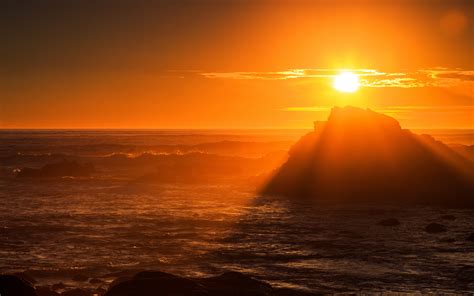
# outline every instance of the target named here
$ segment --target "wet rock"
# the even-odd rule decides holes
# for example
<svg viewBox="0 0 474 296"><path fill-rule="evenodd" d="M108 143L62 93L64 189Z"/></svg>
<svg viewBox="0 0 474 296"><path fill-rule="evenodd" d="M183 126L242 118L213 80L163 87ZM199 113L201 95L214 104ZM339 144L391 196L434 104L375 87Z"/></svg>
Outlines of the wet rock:
<svg viewBox="0 0 474 296"><path fill-rule="evenodd" d="M18 272L18 273L11 274L15 276L16 276L22 279L27 281L33 285L37 283L37 282L31 275L26 272Z"/></svg>
<svg viewBox="0 0 474 296"><path fill-rule="evenodd" d="M132 278L132 276L121 276L123 277L119 277L115 279L110 283L109 288L109 289L115 286L120 283L131 280Z"/></svg>
<svg viewBox="0 0 474 296"><path fill-rule="evenodd" d="M465 239L468 241L474 242L474 233L472 233Z"/></svg>
<svg viewBox="0 0 474 296"><path fill-rule="evenodd" d="M77 288L76 289L68 290L59 294L62 296L92 296L92 293L89 291L83 289Z"/></svg>
<svg viewBox="0 0 474 296"><path fill-rule="evenodd" d="M440 233L445 232L447 231L446 226L445 226L441 224L435 223L431 223L425 227L425 231L428 233Z"/></svg>
<svg viewBox="0 0 474 296"><path fill-rule="evenodd" d="M60 296L60 294L52 290L51 287L43 286L39 286L41 287L36 287L36 292L38 296Z"/></svg>
<svg viewBox="0 0 474 296"><path fill-rule="evenodd" d="M76 274L78 275L74 275L72 278L73 281L82 282L88 281L89 277L82 274Z"/></svg>
<svg viewBox="0 0 474 296"><path fill-rule="evenodd" d="M35 290L31 284L27 281L19 277L12 275L0 275L0 295L5 296L37 296Z"/></svg>
<svg viewBox="0 0 474 296"><path fill-rule="evenodd" d="M451 221L456 220L456 217L453 215L442 215L440 218L444 220L448 220Z"/></svg>
<svg viewBox="0 0 474 296"><path fill-rule="evenodd" d="M257 280L238 272L228 272L219 276L208 278L202 279L198 281L205 286L211 295L255 295L253 296L262 295L269 295L272 291L272 287L268 284L264 282Z"/></svg>
<svg viewBox="0 0 474 296"><path fill-rule="evenodd" d="M283 288L279 289L275 289L273 293L270 294L273 296L309 296L324 295L322 294L317 294L309 292L299 291L298 291L291 289L286 288Z"/></svg>
<svg viewBox="0 0 474 296"><path fill-rule="evenodd" d="M401 224L398 219L392 218L388 218L390 219L385 219L378 222L377 225L384 226L397 226Z"/></svg>
<svg viewBox="0 0 474 296"><path fill-rule="evenodd" d="M138 273L130 279L116 284L109 288L105 295L108 296L143 296L166 295L180 295L184 296L188 295L199 296L209 295L204 287L197 282L166 273L157 271L144 271Z"/></svg>
<svg viewBox="0 0 474 296"><path fill-rule="evenodd" d="M110 287L104 296L149 296L160 295L201 296L243 296L247 295L252 296L289 295L314 295L295 291L274 289L268 284L262 281L257 280L238 272L228 272L218 276L205 278L193 279L189 279L158 271L145 271L139 273L128 279L120 282Z"/></svg>

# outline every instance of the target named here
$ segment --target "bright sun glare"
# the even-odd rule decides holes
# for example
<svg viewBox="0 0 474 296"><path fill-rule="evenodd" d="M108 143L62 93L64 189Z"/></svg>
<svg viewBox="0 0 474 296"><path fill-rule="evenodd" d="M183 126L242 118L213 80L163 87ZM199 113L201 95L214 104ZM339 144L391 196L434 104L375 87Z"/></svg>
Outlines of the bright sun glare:
<svg viewBox="0 0 474 296"><path fill-rule="evenodd" d="M351 72L350 72L344 71L346 72L342 72L336 76L335 76L333 84L333 87L337 90L341 92L346 92L351 93L356 91L359 87L359 79L357 75Z"/></svg>

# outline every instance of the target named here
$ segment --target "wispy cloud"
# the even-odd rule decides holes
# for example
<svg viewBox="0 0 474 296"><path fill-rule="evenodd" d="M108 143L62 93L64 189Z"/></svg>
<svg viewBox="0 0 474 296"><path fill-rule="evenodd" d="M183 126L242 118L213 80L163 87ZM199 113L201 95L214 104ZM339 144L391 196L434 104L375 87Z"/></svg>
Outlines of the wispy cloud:
<svg viewBox="0 0 474 296"><path fill-rule="evenodd" d="M401 106L382 106L373 108L374 111L380 112L388 114L402 113L415 112L413 111L422 112L443 112L447 110L452 111L459 111L474 110L474 106L470 105L466 105L462 106L458 105L454 106L434 106L412 105L403 105ZM281 109L281 111L296 112L327 112L331 110L332 106L301 106L297 107L288 107Z"/></svg>
<svg viewBox="0 0 474 296"><path fill-rule="evenodd" d="M474 70L437 68L405 72L384 72L374 69L292 69L281 71L259 72L200 72L197 74L210 79L229 79L252 80L279 80L302 79L331 79L343 71L350 71L358 75L360 79L361 86L375 88L409 88L432 87L450 87L458 85L461 83L474 82Z"/></svg>
<svg viewBox="0 0 474 296"><path fill-rule="evenodd" d="M432 80L437 81L443 86L450 86L457 83L462 82L470 82L474 81L474 70L451 69L443 68L437 68L433 69L430 69L419 71L429 76Z"/></svg>
<svg viewBox="0 0 474 296"><path fill-rule="evenodd" d="M257 72L204 72L199 74L207 78L236 79L247 79L276 80L298 79L307 78L329 78L333 77L342 71L347 71L347 69L291 69L283 71ZM372 69L354 69L356 70L349 70L362 77L367 76L376 76L385 74Z"/></svg>
<svg viewBox="0 0 474 296"><path fill-rule="evenodd" d="M423 87L427 86L427 83L418 79L409 77L391 77L387 78L368 80L361 80L361 86L367 87L380 88L394 87L399 88L406 88Z"/></svg>
<svg viewBox="0 0 474 296"><path fill-rule="evenodd" d="M439 68L435 68L431 69L425 69L404 73L390 73L377 77L374 79L361 79L361 85L367 87L396 87L400 88L431 87L453 87L465 83L474 82L474 71L470 70Z"/></svg>

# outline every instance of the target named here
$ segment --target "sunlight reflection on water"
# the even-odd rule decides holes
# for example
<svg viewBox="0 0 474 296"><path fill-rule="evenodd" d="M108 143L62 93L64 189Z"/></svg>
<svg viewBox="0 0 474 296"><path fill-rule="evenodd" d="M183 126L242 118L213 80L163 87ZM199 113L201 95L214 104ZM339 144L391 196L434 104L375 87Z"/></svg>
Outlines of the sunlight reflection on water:
<svg viewBox="0 0 474 296"><path fill-rule="evenodd" d="M472 211L448 210L458 219L442 222L449 226L450 232L433 236L421 231L426 224L436 220L447 211L425 207L402 209L393 207L357 206L319 206L257 196L252 192L236 186L147 186L131 195L122 184L67 181L67 184L32 184L28 186L9 184L0 191L1 209L0 267L2 271L15 271L29 269L40 269L57 277L73 267L94 276L115 270L132 269L158 269L190 276L212 275L227 270L243 271L279 286L306 288L334 292L356 287L410 291L420 291L429 286L444 291L456 291L474 286L460 287L456 281L456 274L460 268L473 264L474 246L463 239L473 228ZM378 220L396 216L403 224L395 228L376 226Z"/></svg>

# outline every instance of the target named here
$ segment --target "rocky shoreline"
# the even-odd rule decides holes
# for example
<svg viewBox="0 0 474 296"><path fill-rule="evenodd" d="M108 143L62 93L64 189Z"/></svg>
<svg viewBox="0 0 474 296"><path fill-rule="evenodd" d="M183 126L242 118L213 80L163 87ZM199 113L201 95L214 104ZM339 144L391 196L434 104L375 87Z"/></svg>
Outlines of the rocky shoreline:
<svg viewBox="0 0 474 296"><path fill-rule="evenodd" d="M45 276L44 271L32 270L8 274L0 274L0 296L150 296L158 295L181 296L261 296L287 296L291 295L302 296L327 294L328 290L320 291L308 291L286 288L274 287L268 283L239 272L229 271L216 276L206 277L184 277L161 271L133 269L117 271L99 272L93 275L82 270L58 270ZM464 293L468 289L474 275L474 266L468 264L459 268L452 280L460 283L459 292ZM445 214L439 217L439 223L429 223L422 230L431 235L441 234L447 232L449 224L439 224L443 221L456 221L457 216ZM375 225L385 228L394 228L401 227L405 222L396 218L389 218L378 221ZM350 289L337 292L350 293L378 294L380 289L374 287L375 291L367 290L355 291ZM474 233L470 233L463 240L467 243L474 242ZM456 243L454 238L444 238L443 242Z"/></svg>
<svg viewBox="0 0 474 296"><path fill-rule="evenodd" d="M284 288L275 288L267 283L238 272L227 272L217 276L201 278L187 278L159 271L139 271L134 274L118 273L116 279L109 283L97 278L76 279L87 281L92 284L97 284L96 288L70 288L62 283L51 285L35 285L36 280L26 273L21 273L5 275L0 275L0 295L5 296L147 296L158 295L181 296L276 296L287 296L291 295L302 296L318 295L319 294Z"/></svg>

